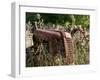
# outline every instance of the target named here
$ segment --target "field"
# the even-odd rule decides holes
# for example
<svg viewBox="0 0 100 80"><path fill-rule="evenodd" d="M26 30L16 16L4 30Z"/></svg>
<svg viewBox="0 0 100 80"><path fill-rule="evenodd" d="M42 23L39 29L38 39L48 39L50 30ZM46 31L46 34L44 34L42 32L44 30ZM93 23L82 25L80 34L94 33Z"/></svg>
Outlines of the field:
<svg viewBox="0 0 100 80"><path fill-rule="evenodd" d="M62 14L53 14L35 13L26 13L26 32L25 36L26 36L25 40L26 48L26 67L32 67L45 66L49 66L66 65L76 65L89 64L89 35L89 27L90 25L89 20L90 20L88 15L82 15ZM44 40L34 37L34 32L38 29L53 31L59 31L68 32L71 36L72 40L73 44L72 42L74 48L73 57L68 58L73 60L73 63L69 64L66 63L66 58L64 53L65 49L63 40L52 39L48 41L48 39L46 40L45 38ZM50 42L52 42L53 48L53 49L49 46ZM55 51L53 51L54 48ZM47 36L46 34L45 36Z"/></svg>

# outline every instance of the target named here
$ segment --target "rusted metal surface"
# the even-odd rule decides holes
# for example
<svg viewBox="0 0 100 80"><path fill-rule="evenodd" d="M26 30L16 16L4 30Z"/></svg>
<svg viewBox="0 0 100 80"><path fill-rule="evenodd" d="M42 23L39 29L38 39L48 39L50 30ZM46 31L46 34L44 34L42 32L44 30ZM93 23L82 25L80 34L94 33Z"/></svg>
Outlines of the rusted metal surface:
<svg viewBox="0 0 100 80"><path fill-rule="evenodd" d="M74 47L71 35L69 33L65 32L60 31L62 32L61 33L63 41L65 52L66 59L65 60L66 64L73 64L73 57L74 51Z"/></svg>
<svg viewBox="0 0 100 80"><path fill-rule="evenodd" d="M43 40L48 40L48 43L49 41L51 46L53 40L58 39L60 40L61 38L63 40L64 48L65 52L64 50L65 54L66 59L65 57L66 64L72 64L73 63L73 59L74 49L72 38L70 34L66 32L62 31L53 31L47 30L37 29L36 32L35 30L33 34L39 38ZM52 45L51 47L53 47ZM55 49L55 48L54 47L54 49ZM51 50L51 52L52 52L52 51Z"/></svg>
<svg viewBox="0 0 100 80"><path fill-rule="evenodd" d="M47 40L56 39L61 39L61 34L60 33L56 31L52 31L48 30L36 29L38 30L34 31L34 35L39 37L43 39L49 39Z"/></svg>

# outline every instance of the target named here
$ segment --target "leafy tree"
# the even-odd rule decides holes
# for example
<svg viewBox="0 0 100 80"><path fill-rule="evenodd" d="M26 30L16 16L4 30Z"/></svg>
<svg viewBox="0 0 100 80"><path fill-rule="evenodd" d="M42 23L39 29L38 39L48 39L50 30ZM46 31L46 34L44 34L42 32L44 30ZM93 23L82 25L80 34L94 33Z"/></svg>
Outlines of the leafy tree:
<svg viewBox="0 0 100 80"><path fill-rule="evenodd" d="M59 14L45 13L31 13L27 12L26 15L26 24L28 21L32 21L31 22L33 25L35 21L37 22L41 22L46 25L47 24L49 23L57 25L61 25L65 27L69 25L72 25L73 28L73 25L80 25L84 27L89 28L90 24L89 26L90 22L90 16L88 15L81 15L67 14Z"/></svg>
<svg viewBox="0 0 100 80"><path fill-rule="evenodd" d="M82 25L84 27L89 28L90 24L90 16L88 15L75 15L75 20L76 18L75 24L78 25Z"/></svg>

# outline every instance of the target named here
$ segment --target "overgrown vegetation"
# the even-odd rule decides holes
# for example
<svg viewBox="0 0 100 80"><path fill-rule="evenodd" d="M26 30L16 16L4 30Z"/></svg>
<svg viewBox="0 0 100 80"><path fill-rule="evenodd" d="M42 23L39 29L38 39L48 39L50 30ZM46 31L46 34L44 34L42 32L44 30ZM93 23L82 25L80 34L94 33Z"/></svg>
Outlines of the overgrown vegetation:
<svg viewBox="0 0 100 80"><path fill-rule="evenodd" d="M28 31L28 34L31 34L27 36L26 37L27 40L29 36L33 36L31 30L35 25L37 28L51 30L59 30L63 31L68 32L71 34L74 44L74 64L76 65L85 64L89 64L89 32L90 20L90 16L88 15L82 15L66 14L55 14L39 13L26 13L26 31ZM63 41L56 41L56 45L55 48L58 48L59 52L58 50L59 53L56 53L56 56L54 56L50 54L49 53L49 49L48 42L44 41L46 42L39 40L43 43L38 43L38 44L35 42L33 42L33 45L29 47L26 48L26 67L41 66L49 66L62 65L66 65L65 60L64 51L64 47L62 43L61 42ZM28 39L27 41L29 41ZM55 44L55 41L54 42Z"/></svg>

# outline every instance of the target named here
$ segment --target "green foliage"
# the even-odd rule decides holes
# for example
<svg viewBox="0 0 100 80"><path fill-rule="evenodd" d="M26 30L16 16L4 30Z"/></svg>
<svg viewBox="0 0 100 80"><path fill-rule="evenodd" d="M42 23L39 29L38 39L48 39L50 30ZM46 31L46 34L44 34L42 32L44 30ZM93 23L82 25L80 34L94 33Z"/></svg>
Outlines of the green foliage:
<svg viewBox="0 0 100 80"><path fill-rule="evenodd" d="M74 23L77 25L82 25L84 27L89 28L90 24L90 16L88 15L75 15L76 22Z"/></svg>
<svg viewBox="0 0 100 80"><path fill-rule="evenodd" d="M90 25L89 26L90 22L90 16L88 15L81 15L67 14L55 14L41 13L26 13L26 24L28 21L32 21L30 22L32 23L36 22L34 21L39 22L40 21L41 22L45 25L49 23L57 25L61 25L65 27L71 25L82 25L80 26L88 28Z"/></svg>

